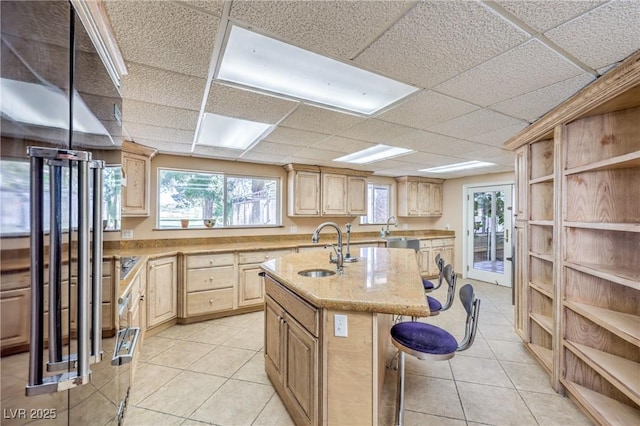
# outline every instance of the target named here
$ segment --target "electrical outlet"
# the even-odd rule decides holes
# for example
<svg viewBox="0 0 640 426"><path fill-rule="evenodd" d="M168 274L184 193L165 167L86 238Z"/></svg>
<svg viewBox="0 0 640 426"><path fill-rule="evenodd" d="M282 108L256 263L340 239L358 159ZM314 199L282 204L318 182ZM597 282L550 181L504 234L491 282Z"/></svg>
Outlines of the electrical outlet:
<svg viewBox="0 0 640 426"><path fill-rule="evenodd" d="M124 239L132 239L133 237L133 230L130 229L128 230L123 229L121 232L121 238Z"/></svg>
<svg viewBox="0 0 640 426"><path fill-rule="evenodd" d="M334 314L334 335L337 337L348 337L348 332L347 315Z"/></svg>

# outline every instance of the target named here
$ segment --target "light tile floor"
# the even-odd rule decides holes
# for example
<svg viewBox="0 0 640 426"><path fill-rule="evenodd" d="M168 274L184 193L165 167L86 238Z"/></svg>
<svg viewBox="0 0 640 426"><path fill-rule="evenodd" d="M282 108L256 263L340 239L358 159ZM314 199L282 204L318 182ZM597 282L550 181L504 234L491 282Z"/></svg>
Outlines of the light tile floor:
<svg viewBox="0 0 640 426"><path fill-rule="evenodd" d="M126 426L195 425L209 424L226 425L293 425L292 421L265 373L263 355L263 313L258 312L188 325L177 325L145 340L125 422ZM589 421L571 401L553 392L547 375L525 348L513 330L513 309L510 289L471 280L459 280L460 283L473 282L478 297L482 299L478 335L472 347L449 361L435 362L420 361L410 356L406 357L406 382L405 425L590 425ZM450 330L458 339L464 334L464 310L456 299L452 309L438 316L423 320ZM393 425L395 404L396 370L387 370L380 419L382 425ZM446 290L442 288L434 293L435 298L444 299Z"/></svg>

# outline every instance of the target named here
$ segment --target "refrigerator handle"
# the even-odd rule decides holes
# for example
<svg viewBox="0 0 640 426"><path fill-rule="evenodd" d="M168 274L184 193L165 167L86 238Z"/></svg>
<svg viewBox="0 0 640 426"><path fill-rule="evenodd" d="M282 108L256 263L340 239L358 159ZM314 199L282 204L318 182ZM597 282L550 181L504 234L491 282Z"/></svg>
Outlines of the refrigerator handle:
<svg viewBox="0 0 640 426"><path fill-rule="evenodd" d="M102 270L103 248L102 202L103 192L102 194L104 161L95 160L91 162L91 166L93 173L93 212L92 269L92 334L91 363L98 362L102 359L103 354L102 345Z"/></svg>
<svg viewBox="0 0 640 426"><path fill-rule="evenodd" d="M77 253L78 264L77 307L77 373L79 377L86 377L90 374L89 361L90 354L89 299L89 240L90 236L89 207L89 165L88 161L78 162L78 230Z"/></svg>
<svg viewBox="0 0 640 426"><path fill-rule="evenodd" d="M50 226L49 259L49 361L46 368L51 371L50 367L62 362L62 320L61 313L62 309L61 298L62 241L62 213L61 178L62 174L61 166L53 162L49 162L50 193Z"/></svg>

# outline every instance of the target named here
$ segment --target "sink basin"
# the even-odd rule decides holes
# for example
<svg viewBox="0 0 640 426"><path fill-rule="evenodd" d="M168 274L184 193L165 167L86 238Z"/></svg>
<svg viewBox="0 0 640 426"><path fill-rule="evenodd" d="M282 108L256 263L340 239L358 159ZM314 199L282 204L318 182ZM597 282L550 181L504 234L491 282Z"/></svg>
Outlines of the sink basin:
<svg viewBox="0 0 640 426"><path fill-rule="evenodd" d="M311 269L307 270L303 270L297 273L302 276L309 277L317 278L331 276L336 274L336 270L318 269Z"/></svg>
<svg viewBox="0 0 640 426"><path fill-rule="evenodd" d="M419 239L410 237L387 237L386 239L387 243L386 244L387 248L409 248L418 251L420 247Z"/></svg>

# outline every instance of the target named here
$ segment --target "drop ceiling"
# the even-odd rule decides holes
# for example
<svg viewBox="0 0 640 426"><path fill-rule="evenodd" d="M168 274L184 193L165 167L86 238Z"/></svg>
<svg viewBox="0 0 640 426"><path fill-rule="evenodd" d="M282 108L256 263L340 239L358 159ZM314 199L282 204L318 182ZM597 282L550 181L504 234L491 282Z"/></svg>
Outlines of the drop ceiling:
<svg viewBox="0 0 640 426"><path fill-rule="evenodd" d="M513 170L513 153L501 148L504 142L640 48L640 0L614 1L267 1L106 1L106 9L129 72L122 81L124 130L128 138L166 153L279 165L294 163L341 166L332 159L379 144L413 149L414 153L374 163L350 166L385 176L418 175L449 178ZM326 109L296 100L278 97L230 86L213 78L221 53L225 31L232 23L417 87L421 90L372 116L362 116ZM245 151L195 145L204 112L276 125L275 129ZM421 173L417 170L471 160L489 161L497 165L486 168L440 174Z"/></svg>

